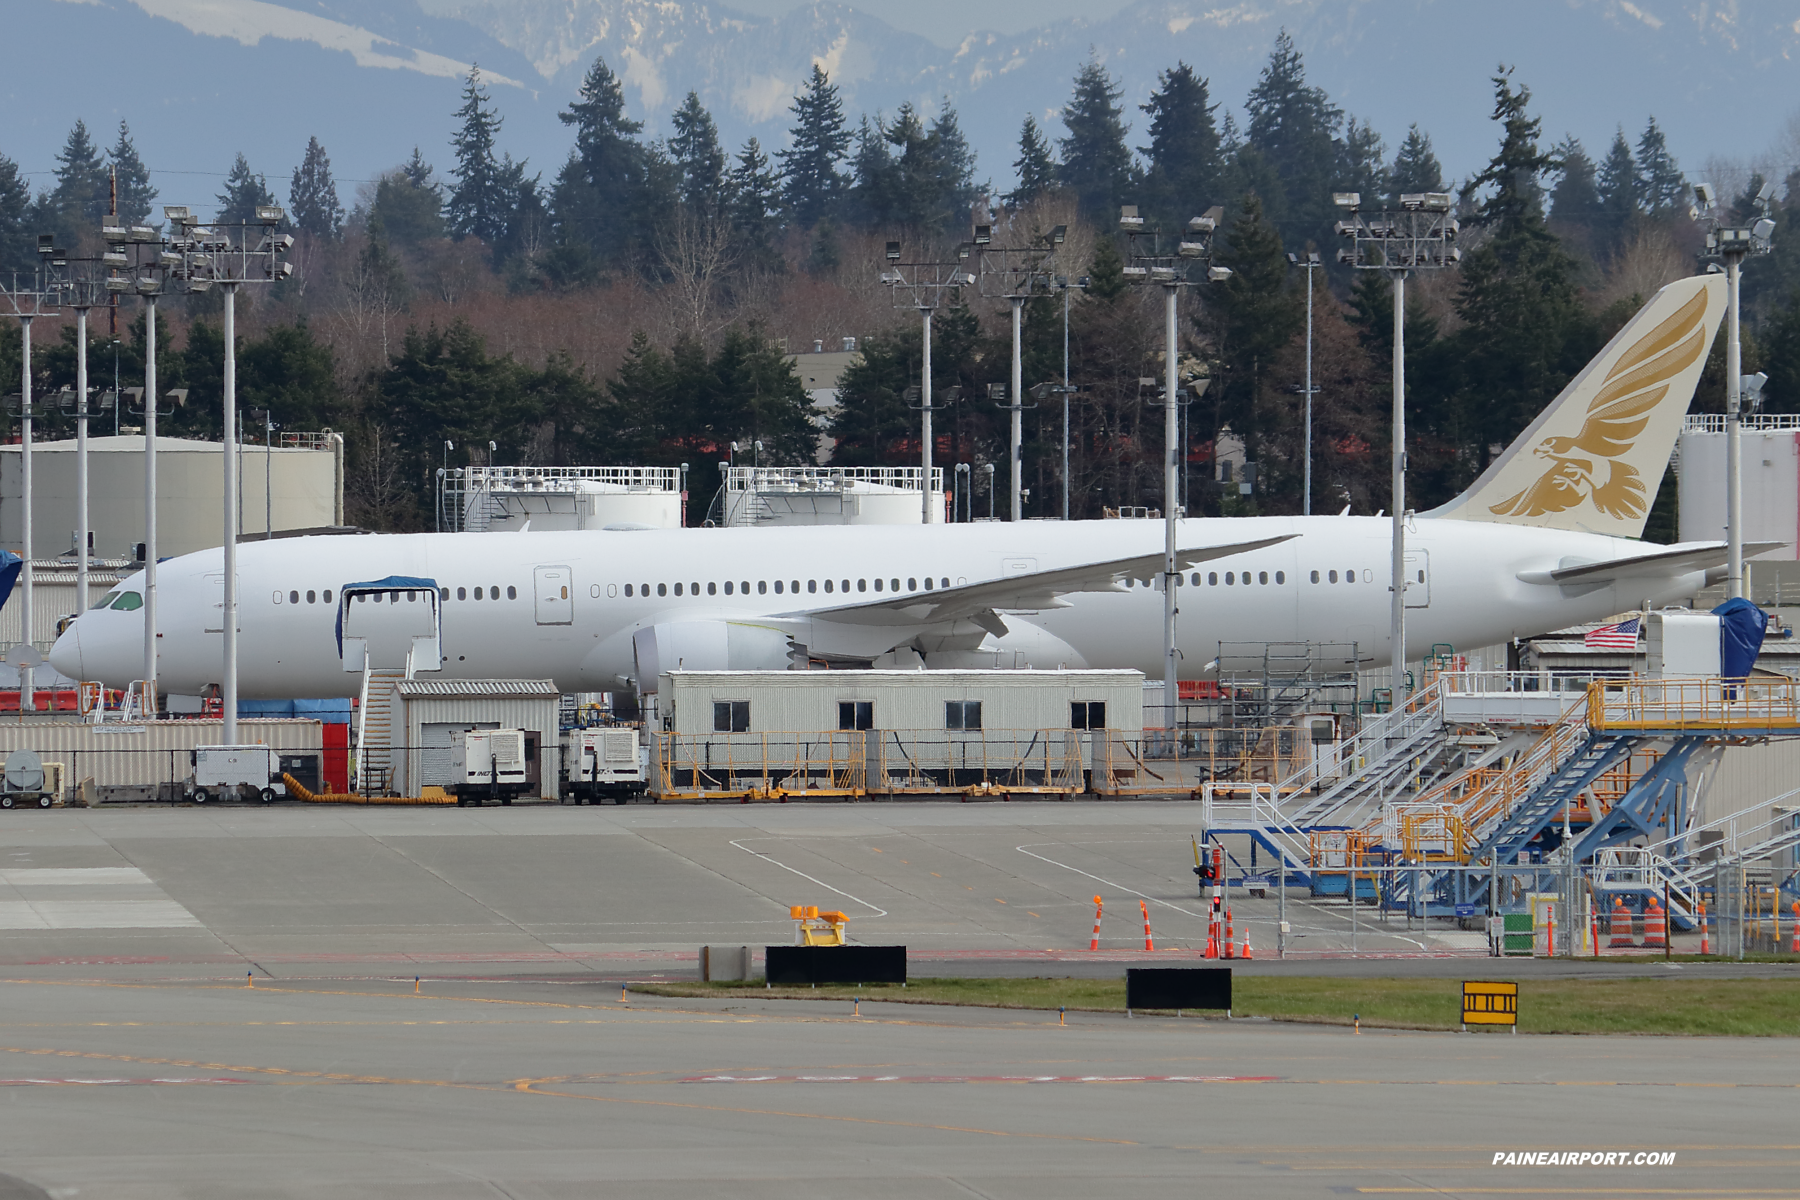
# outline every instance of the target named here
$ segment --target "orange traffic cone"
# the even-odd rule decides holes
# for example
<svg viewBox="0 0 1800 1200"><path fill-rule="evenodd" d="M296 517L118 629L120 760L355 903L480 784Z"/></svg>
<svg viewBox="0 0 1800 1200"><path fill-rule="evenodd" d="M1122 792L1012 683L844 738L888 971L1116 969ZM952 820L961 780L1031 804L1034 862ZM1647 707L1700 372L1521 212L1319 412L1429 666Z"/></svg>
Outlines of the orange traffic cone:
<svg viewBox="0 0 1800 1200"><path fill-rule="evenodd" d="M1218 934L1218 923L1216 917L1209 922L1207 943L1204 957L1208 959L1216 959L1220 957Z"/></svg>
<svg viewBox="0 0 1800 1200"><path fill-rule="evenodd" d="M1800 901L1792 904L1793 926L1791 944L1791 953L1800 954Z"/></svg>
<svg viewBox="0 0 1800 1200"><path fill-rule="evenodd" d="M1225 931L1223 949L1223 957L1230 960L1235 956L1234 933L1233 920L1231 910L1226 909L1225 918Z"/></svg>
<svg viewBox="0 0 1800 1200"><path fill-rule="evenodd" d="M1238 957L1244 960L1251 960L1253 956L1249 940L1248 931L1248 927L1246 927L1241 948Z"/></svg>
<svg viewBox="0 0 1800 1200"><path fill-rule="evenodd" d="M1704 956L1711 955L1709 932L1709 924L1707 919L1706 906L1701 902L1698 906L1698 917L1702 933L1700 953Z"/></svg>

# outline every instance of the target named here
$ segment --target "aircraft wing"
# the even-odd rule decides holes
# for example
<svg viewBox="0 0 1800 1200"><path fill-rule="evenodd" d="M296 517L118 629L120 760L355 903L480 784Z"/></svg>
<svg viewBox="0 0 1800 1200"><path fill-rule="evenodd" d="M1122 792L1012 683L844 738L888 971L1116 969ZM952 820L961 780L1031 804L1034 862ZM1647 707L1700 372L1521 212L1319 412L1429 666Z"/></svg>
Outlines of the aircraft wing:
<svg viewBox="0 0 1800 1200"><path fill-rule="evenodd" d="M1123 591L1122 581L1129 578L1148 585L1164 568L1163 552L1014 575L945 589L783 615L862 626L891 627L918 627L971 619L986 628L1005 625L993 614L1010 610L1029 611L1068 607L1062 596L1069 593ZM1198 563L1250 552L1282 543L1298 535L1290 534L1242 542L1177 550L1177 565L1184 570Z"/></svg>
<svg viewBox="0 0 1800 1200"><path fill-rule="evenodd" d="M1723 542L1675 544L1652 552L1592 563L1577 564L1562 568L1521 573L1519 578L1526 582L1564 585L1601 584L1620 578L1671 575L1718 566L1726 560L1727 544ZM1746 558L1784 546L1781 542L1746 542L1742 549Z"/></svg>

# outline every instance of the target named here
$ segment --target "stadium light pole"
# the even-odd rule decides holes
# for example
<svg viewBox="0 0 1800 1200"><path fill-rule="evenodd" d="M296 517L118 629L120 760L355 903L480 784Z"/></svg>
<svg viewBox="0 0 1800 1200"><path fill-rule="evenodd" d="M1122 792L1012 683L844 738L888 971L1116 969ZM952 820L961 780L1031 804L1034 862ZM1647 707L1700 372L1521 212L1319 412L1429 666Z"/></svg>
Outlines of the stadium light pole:
<svg viewBox="0 0 1800 1200"><path fill-rule="evenodd" d="M1070 483L1069 470L1070 448L1070 398L1076 389L1070 382L1070 292L1076 288L1087 290L1091 279L1086 275L1072 281L1068 276L1057 276L1055 285L1063 292L1063 376L1060 391L1062 398L1062 521L1070 520Z"/></svg>
<svg viewBox="0 0 1800 1200"><path fill-rule="evenodd" d="M1306 270L1306 313L1304 399L1304 449L1303 516L1312 515L1313 473L1313 399L1317 391L1313 383L1313 272L1323 265L1317 252L1308 252L1304 261L1292 252L1287 255L1289 263Z"/></svg>
<svg viewBox="0 0 1800 1200"><path fill-rule="evenodd" d="M1700 205L1692 213L1699 218L1702 207L1711 218L1701 258L1724 261L1728 292L1726 365L1726 421L1728 598L1740 598L1746 595L1743 555L1743 517L1741 431L1744 378L1742 374L1740 323L1740 283L1742 266L1747 255L1770 253L1775 222L1772 215L1773 185L1765 182L1754 200L1759 216L1751 225L1724 225L1716 219L1714 194L1709 184L1697 184L1695 190Z"/></svg>
<svg viewBox="0 0 1800 1200"><path fill-rule="evenodd" d="M24 281L15 273L9 286L0 289L8 305L21 324L21 387L14 412L20 419L20 464L21 566L19 579L21 638L7 658L19 671L20 711L36 711L34 667L43 660L33 641L34 577L32 443L34 410L32 388L32 323L35 317L57 315L62 297L62 273L68 262L67 252L54 244L54 235L42 234L38 239L39 266Z"/></svg>
<svg viewBox="0 0 1800 1200"><path fill-rule="evenodd" d="M1024 304L1034 296L1048 294L1057 278L1048 272L1058 248L1066 240L1067 226L1058 225L1021 246L994 246L992 225L980 223L974 227L972 243L979 256L979 279L985 295L991 283L1009 303L1011 319L1011 371L1008 385L990 385L990 398L1003 400L1010 417L1009 459L1010 463L1010 492L1009 519L1015 522L1023 519L1023 497L1022 426L1023 412L1038 406L1025 404L1022 363L1022 316ZM1065 289L1065 384L1067 371L1067 294ZM1066 498L1066 449L1064 473Z"/></svg>
<svg viewBox="0 0 1800 1200"><path fill-rule="evenodd" d="M1405 553L1405 444L1404 301L1406 277L1413 271L1455 266L1462 254L1453 244L1460 225L1452 215L1450 194L1433 192L1401 195L1399 209L1363 214L1360 193L1334 193L1333 202L1347 214L1336 224L1336 233L1352 242L1351 248L1338 251L1338 260L1359 269L1383 270L1393 282L1392 432L1391 643L1391 703L1396 709L1405 701L1406 670L1405 593L1407 587Z"/></svg>
<svg viewBox="0 0 1800 1200"><path fill-rule="evenodd" d="M922 524L933 524L932 487L934 440L932 417L934 410L931 365L931 323L935 309L943 303L946 295L977 282L965 267L971 249L966 244L957 247L957 260L903 263L900 241L887 241L883 256L888 265L879 280L891 288L895 306L916 308L922 319L922 361L919 410L921 414Z"/></svg>
<svg viewBox="0 0 1800 1200"><path fill-rule="evenodd" d="M236 563L239 518L237 494L235 304L238 290L246 284L276 282L292 274L292 266L281 258L294 244L291 236L278 232L287 215L279 205L258 205L252 222L201 224L187 209L164 208L172 224L171 237L164 242L165 260L173 276L185 281L190 291L216 285L224 292L223 336L224 346L222 419L223 496L222 663L221 695L224 745L238 744L238 628Z"/></svg>
<svg viewBox="0 0 1800 1200"><path fill-rule="evenodd" d="M1179 469L1186 452L1180 441L1179 386L1179 354L1177 306L1180 289L1191 284L1190 274L1199 264L1206 263L1205 280L1218 283L1232 276L1229 268L1211 265L1213 235L1224 210L1217 206L1190 220L1182 232L1169 233L1147 228L1136 206L1121 206L1119 229L1128 239L1127 265L1122 270L1127 281L1162 287L1164 295L1165 373L1164 392L1164 509L1165 545L1163 578L1164 598L1164 714L1173 729L1179 702L1177 622L1180 573L1178 561Z"/></svg>

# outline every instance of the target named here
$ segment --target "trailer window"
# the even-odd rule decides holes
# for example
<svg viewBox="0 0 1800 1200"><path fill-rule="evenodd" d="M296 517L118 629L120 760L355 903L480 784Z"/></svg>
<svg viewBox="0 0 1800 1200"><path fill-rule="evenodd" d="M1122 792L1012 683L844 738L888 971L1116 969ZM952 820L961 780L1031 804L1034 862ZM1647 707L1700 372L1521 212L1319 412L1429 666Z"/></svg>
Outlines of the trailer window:
<svg viewBox="0 0 1800 1200"><path fill-rule="evenodd" d="M952 700L945 703L945 729L950 730L982 730L981 701Z"/></svg>
<svg viewBox="0 0 1800 1200"><path fill-rule="evenodd" d="M713 732L732 733L748 732L750 727L749 708L749 701L715 701L713 705Z"/></svg>
<svg viewBox="0 0 1800 1200"><path fill-rule="evenodd" d="M1105 702L1092 702L1072 701L1071 706L1071 728L1079 730L1092 729L1104 729L1106 725Z"/></svg>
<svg viewBox="0 0 1800 1200"><path fill-rule="evenodd" d="M865 731L873 728L873 701L838 701L838 730L843 731Z"/></svg>

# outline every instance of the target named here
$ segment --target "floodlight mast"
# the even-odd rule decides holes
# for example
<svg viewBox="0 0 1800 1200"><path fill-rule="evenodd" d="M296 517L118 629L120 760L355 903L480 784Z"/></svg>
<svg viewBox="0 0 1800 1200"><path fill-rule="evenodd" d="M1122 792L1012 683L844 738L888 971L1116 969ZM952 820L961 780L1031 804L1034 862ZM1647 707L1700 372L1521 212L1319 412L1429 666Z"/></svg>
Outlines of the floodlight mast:
<svg viewBox="0 0 1800 1200"><path fill-rule="evenodd" d="M21 711L36 711L34 667L40 659L33 638L34 581L32 443L34 411L32 389L32 320L37 316L57 315L61 299L62 274L67 265L67 252L54 245L54 235L44 234L38 236L39 265L25 281L13 274L10 287L0 287L0 294L21 323L21 387L16 415L20 418L21 549L22 563L19 579L21 640L8 657L18 669Z"/></svg>
<svg viewBox="0 0 1800 1200"><path fill-rule="evenodd" d="M1129 241L1125 274L1128 281L1154 283L1163 288L1165 297L1164 472L1164 508L1165 546L1162 582L1164 593L1164 713L1172 730L1178 721L1179 687L1178 610L1177 597L1181 578L1178 561L1179 468L1187 450L1180 440L1179 399L1179 357L1177 304L1180 288L1190 285L1189 274L1196 267L1206 263L1205 280L1219 282L1230 277L1230 269L1211 266L1213 234L1224 211L1218 206L1191 220L1180 234L1172 235L1148 228L1136 206L1121 206L1119 228ZM1164 251L1162 243L1166 236L1175 243L1173 251ZM1148 247L1140 246L1140 239L1148 239Z"/></svg>
<svg viewBox="0 0 1800 1200"><path fill-rule="evenodd" d="M277 232L287 216L278 205L258 205L253 222L216 224L203 228L186 209L165 208L165 214L180 233L164 243L171 274L194 292L217 284L224 293L223 341L224 345L222 424L223 491L222 667L221 692L224 745L238 744L238 606L236 568L238 530L235 327L236 292L245 284L278 282L292 274L292 266L280 259L294 244L291 236Z"/></svg>
<svg viewBox="0 0 1800 1200"><path fill-rule="evenodd" d="M1724 226L1718 218L1710 185L1696 184L1696 196L1707 212L1694 214L1706 220L1708 229L1701 259L1724 261L1728 288L1726 365L1726 421L1728 598L1743 598L1746 592L1743 556L1743 520L1741 429L1743 389L1740 326L1740 281L1743 262L1749 254L1765 254L1771 252L1774 221L1772 214L1773 188L1766 182L1754 200L1760 216L1751 226Z"/></svg>
<svg viewBox="0 0 1800 1200"><path fill-rule="evenodd" d="M933 400L931 362L931 324L933 312L944 300L944 295L976 282L963 265L970 251L967 245L959 246L957 260L947 262L901 262L901 242L888 240L885 247L886 270L882 272L881 281L891 287L895 307L915 307L921 315L922 328L921 401L922 524L940 523L944 517L941 512L933 520L932 487L934 436L932 426Z"/></svg>
<svg viewBox="0 0 1800 1200"><path fill-rule="evenodd" d="M1303 516L1312 515L1313 439L1313 401L1317 391L1313 383L1313 272L1323 265L1317 252L1308 252L1304 260L1293 253L1287 255L1290 264L1305 269L1307 282L1305 349L1305 380L1302 392L1305 398L1304 415L1304 445Z"/></svg>
<svg viewBox="0 0 1800 1200"><path fill-rule="evenodd" d="M1451 214L1451 196L1446 192L1402 194L1399 209L1363 214L1360 193L1333 193L1333 203L1347 214L1335 227L1338 234L1352 242L1351 249L1339 250L1338 260L1356 268L1386 271L1393 283L1392 503L1391 590L1391 704L1398 708L1406 699L1406 641L1405 618L1406 565L1405 448L1404 303L1405 279L1411 271L1452 267L1460 261L1460 252L1453 244L1460 225Z"/></svg>
<svg viewBox="0 0 1800 1200"><path fill-rule="evenodd" d="M1056 249L1066 238L1066 226L1056 226L1030 246L993 246L992 225L975 225L973 243L980 257L979 278L984 295L994 294L1008 299L1011 311L1011 372L1006 407L1010 417L1010 521L1023 520L1022 412L1037 405L1025 405L1022 365L1022 313L1025 303L1034 296L1049 294L1056 282L1051 272ZM1066 425L1065 421L1064 519L1067 520L1067 498ZM1066 294L1065 290L1065 377L1067 358Z"/></svg>

